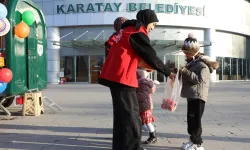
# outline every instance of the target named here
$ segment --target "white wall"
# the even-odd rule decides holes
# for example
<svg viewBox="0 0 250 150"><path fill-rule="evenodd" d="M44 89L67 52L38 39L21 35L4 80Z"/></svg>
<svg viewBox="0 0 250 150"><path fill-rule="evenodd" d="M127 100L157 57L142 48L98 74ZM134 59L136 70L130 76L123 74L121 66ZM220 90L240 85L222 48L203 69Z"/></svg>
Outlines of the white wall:
<svg viewBox="0 0 250 150"><path fill-rule="evenodd" d="M136 13L131 13L126 11L126 3L152 3L152 10L155 4L170 4L174 5L176 1L180 5L185 5L190 6L201 7L205 6L205 16L194 16L190 15L174 14L158 13L159 21L160 19L159 25L178 26L183 26L205 28L213 28L225 31L230 31L247 35L250 35L250 17L246 17L250 15L250 4L244 0L126 0L126 2L122 0L93 0L88 2L81 0L34 0L43 10L45 15L46 21L48 26L69 26L90 25L94 25L113 24L114 19L119 16L124 16L131 19L135 17ZM120 8L120 12L106 12L86 13L64 14L57 14L57 5L78 4L82 4L86 5L89 3L122 3Z"/></svg>

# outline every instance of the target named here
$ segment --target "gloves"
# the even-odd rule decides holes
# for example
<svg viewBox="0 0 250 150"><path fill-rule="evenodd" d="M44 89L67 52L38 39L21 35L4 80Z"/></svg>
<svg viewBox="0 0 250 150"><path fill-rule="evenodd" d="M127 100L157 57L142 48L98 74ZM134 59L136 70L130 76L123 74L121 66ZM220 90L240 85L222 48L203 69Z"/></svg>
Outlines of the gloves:
<svg viewBox="0 0 250 150"><path fill-rule="evenodd" d="M186 72L187 70L187 68L185 67L180 67L179 72L179 74L182 74Z"/></svg>
<svg viewBox="0 0 250 150"><path fill-rule="evenodd" d="M182 75L186 73L187 69L186 67L180 67L179 72L179 77L178 78L180 79Z"/></svg>

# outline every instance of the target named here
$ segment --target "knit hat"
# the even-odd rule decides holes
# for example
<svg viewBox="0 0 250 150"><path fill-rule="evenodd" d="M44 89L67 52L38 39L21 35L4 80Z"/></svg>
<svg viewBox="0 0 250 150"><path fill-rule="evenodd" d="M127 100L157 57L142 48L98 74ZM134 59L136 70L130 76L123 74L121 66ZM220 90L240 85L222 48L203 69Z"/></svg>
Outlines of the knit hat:
<svg viewBox="0 0 250 150"><path fill-rule="evenodd" d="M121 27L122 24L127 20L129 20L127 18L123 17L118 17L114 22L114 28L117 33L120 31Z"/></svg>
<svg viewBox="0 0 250 150"><path fill-rule="evenodd" d="M153 10L149 9L144 9L146 10L141 10L137 13L136 17L138 21L140 21L145 27L149 26L147 25L154 22L159 22L158 18L157 17L157 16Z"/></svg>
<svg viewBox="0 0 250 150"><path fill-rule="evenodd" d="M195 37L196 36L192 33L189 33L188 36L188 38L186 38L182 47L182 50L192 55L193 56L197 55L199 53L200 49L200 45Z"/></svg>

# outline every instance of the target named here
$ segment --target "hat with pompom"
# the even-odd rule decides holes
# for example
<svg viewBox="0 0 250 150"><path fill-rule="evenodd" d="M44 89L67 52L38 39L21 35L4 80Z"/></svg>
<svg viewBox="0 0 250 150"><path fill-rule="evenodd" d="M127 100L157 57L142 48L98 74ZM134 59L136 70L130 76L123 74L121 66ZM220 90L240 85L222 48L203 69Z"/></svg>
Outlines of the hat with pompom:
<svg viewBox="0 0 250 150"><path fill-rule="evenodd" d="M195 37L194 33L189 33L188 36L188 38L186 38L182 47L182 50L186 52L187 52L193 56L197 54L200 50L200 45Z"/></svg>

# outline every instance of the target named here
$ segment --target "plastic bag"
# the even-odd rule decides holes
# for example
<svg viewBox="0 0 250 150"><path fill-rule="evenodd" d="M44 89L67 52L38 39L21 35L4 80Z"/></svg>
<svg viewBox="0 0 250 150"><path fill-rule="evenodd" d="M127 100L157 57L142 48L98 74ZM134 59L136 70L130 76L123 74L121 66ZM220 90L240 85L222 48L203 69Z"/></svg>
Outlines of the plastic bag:
<svg viewBox="0 0 250 150"><path fill-rule="evenodd" d="M174 112L176 109L179 102L181 92L182 88L182 78L181 76L179 80L178 78L179 76L179 72L177 72L175 80L173 80L168 77L167 80L164 92L163 100L161 106L162 109L165 109Z"/></svg>

